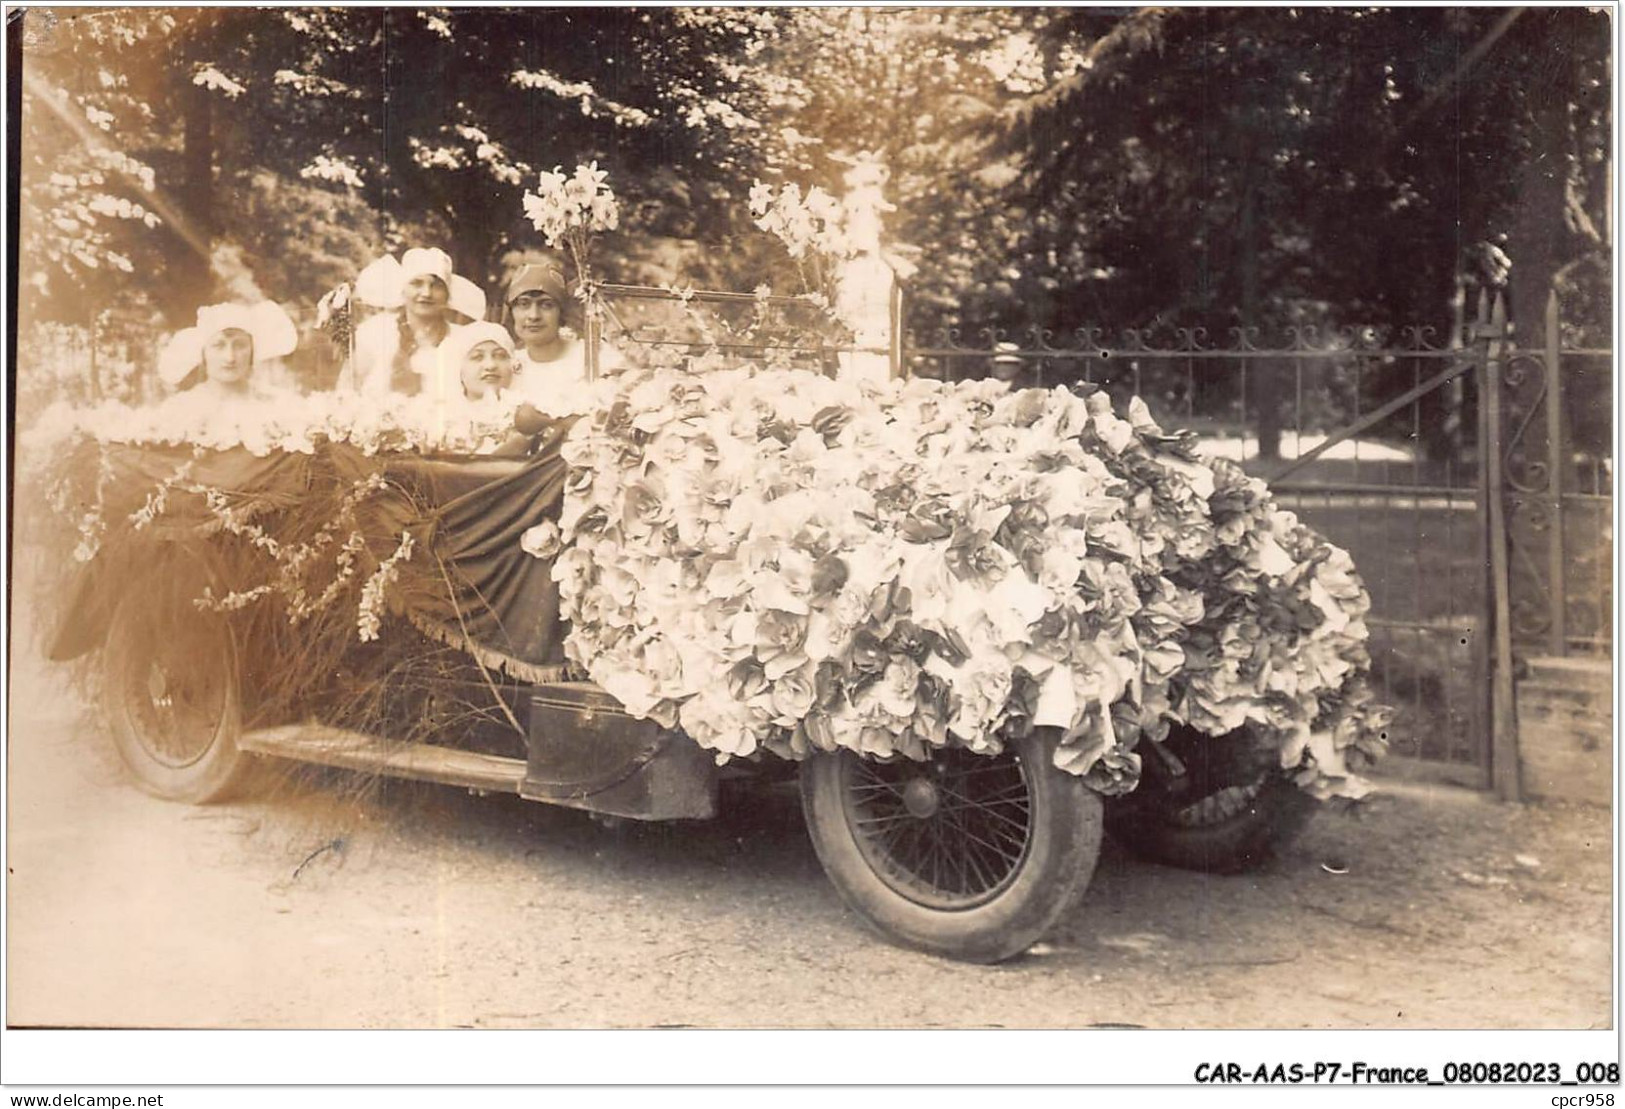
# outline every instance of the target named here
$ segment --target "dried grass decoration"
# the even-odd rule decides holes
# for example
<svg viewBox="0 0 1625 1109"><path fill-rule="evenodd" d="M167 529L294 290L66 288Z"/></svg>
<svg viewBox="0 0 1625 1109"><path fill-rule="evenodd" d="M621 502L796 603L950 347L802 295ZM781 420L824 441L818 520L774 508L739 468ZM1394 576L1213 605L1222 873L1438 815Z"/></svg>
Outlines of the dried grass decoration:
<svg viewBox="0 0 1625 1109"><path fill-rule="evenodd" d="M116 604L149 588L183 589L196 612L226 618L239 645L245 724L266 725L316 718L403 741L476 742L494 724L507 735L502 753L523 755L525 742L512 706L516 683L559 679L564 671L557 594L546 565L523 548L524 533L557 519L566 468L556 451L521 460L495 460L467 454L511 421L511 414L426 431L392 401L371 412L362 398L346 397L354 421L343 435L297 420L298 406L247 403L235 418L246 444L226 445L217 429L209 446L175 444L184 431L109 406L43 421L56 437L49 486L60 515L78 523L58 546L75 548L41 590L53 633L46 653L57 660L87 656Z"/></svg>

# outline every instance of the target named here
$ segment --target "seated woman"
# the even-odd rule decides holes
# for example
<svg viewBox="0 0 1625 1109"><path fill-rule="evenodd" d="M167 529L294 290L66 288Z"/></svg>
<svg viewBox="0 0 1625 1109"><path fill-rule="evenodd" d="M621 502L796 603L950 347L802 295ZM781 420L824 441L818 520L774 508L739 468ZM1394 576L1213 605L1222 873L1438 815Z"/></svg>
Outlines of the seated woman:
<svg viewBox="0 0 1625 1109"><path fill-rule="evenodd" d="M439 397L448 398L459 395L470 402L498 401L511 393L515 378L515 344L507 329L496 323L481 321L455 329L438 348L439 367L437 386Z"/></svg>
<svg viewBox="0 0 1625 1109"><path fill-rule="evenodd" d="M519 396L515 389L516 345L505 326L483 320L455 329L437 349L438 369L432 392L445 415L474 415L483 421L495 418L508 425L508 431L487 441L476 453L515 456L528 454L539 439L535 432L519 433L515 411Z"/></svg>
<svg viewBox="0 0 1625 1109"><path fill-rule="evenodd" d="M579 300L570 294L562 271L553 266L533 263L523 266L508 284L504 301L505 315L519 343L514 374L515 387L524 401L520 429L536 425L544 413L561 414L561 397L587 381L586 346L573 325L578 324ZM619 353L603 343L599 349L599 373L614 373L624 366Z"/></svg>
<svg viewBox="0 0 1625 1109"><path fill-rule="evenodd" d="M393 392L411 395L421 392L439 368L435 349L462 323L484 317L487 298L477 286L453 272L451 257L437 248L415 248L407 250L398 262L390 255L375 261L358 275L355 291L359 301L389 310L368 320L356 329L352 362L339 381L369 396Z"/></svg>
<svg viewBox="0 0 1625 1109"><path fill-rule="evenodd" d="M205 406L248 399L266 399L277 392L255 377L254 365L290 355L298 345L298 332L292 320L278 304L268 301L249 306L227 302L199 308L196 326L176 333L161 351L158 366L160 378L180 392L171 402L185 398L187 406Z"/></svg>

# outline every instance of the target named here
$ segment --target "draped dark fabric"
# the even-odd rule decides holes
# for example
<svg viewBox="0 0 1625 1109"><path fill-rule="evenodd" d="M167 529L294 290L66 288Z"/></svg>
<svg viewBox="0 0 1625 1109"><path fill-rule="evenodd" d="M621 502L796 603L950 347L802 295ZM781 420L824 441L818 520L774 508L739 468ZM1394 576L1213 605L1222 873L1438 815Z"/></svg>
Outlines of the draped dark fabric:
<svg viewBox="0 0 1625 1109"><path fill-rule="evenodd" d="M398 563L400 577L387 596L390 609L441 641L457 646L521 679L553 678L563 659L558 590L551 578L551 561L527 554L520 543L526 529L559 516L567 467L558 451L562 426L541 453L529 458L440 460L410 456L369 457L347 444L325 444L309 455L278 452L261 458L241 449L195 453L191 448L90 446L74 467L81 477L98 474L105 532L98 555L73 575L47 654L54 660L72 659L99 645L118 600L154 563L157 544L182 543L202 553L219 572L223 589L248 590L276 578L280 565L255 535L268 537L284 549L311 542L325 526L333 533L323 548L328 564L351 532L364 536L350 590L342 602L354 606L362 584L398 548L403 531L415 539L412 556ZM162 502L148 520L132 520L156 495ZM384 486L357 493L370 475L382 473Z"/></svg>
<svg viewBox="0 0 1625 1109"><path fill-rule="evenodd" d="M97 555L71 575L46 654L54 662L75 658L99 646L113 612L126 590L139 587L141 575L154 566L160 543L186 543L205 550L221 533L219 517L210 509L207 496L187 488L196 485L218 491L235 514L246 523L295 508L307 498L316 461L313 456L281 452L262 458L242 449L196 453L189 447L147 446L99 446L93 443L81 446L70 463L82 496L71 508L88 513L99 506L105 530ZM138 526L131 518L155 498L162 500L149 521Z"/></svg>
<svg viewBox="0 0 1625 1109"><path fill-rule="evenodd" d="M556 450L525 461L517 469L512 462L490 461L461 463L405 462L392 475L415 488L433 509L410 524L433 555L433 562L414 567L413 575L437 574L441 589L423 589L412 615L421 628L425 621L437 626L437 635L454 643L464 636L474 646L519 665L506 667L520 677L533 668L563 665L559 591L551 578L552 561L525 553L520 542L527 529L559 517L567 468Z"/></svg>

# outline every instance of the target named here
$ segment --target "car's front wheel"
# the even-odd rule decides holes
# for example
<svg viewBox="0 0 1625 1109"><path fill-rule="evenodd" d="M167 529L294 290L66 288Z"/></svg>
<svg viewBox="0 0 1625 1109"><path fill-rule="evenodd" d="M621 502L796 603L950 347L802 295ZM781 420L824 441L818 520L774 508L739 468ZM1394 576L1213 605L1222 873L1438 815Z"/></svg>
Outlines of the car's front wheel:
<svg viewBox="0 0 1625 1109"><path fill-rule="evenodd" d="M817 755L802 765L801 778L804 811L813 843L826 872L848 905L889 939L923 951L979 963L994 963L1020 954L1047 933L1076 902L1090 881L1098 856L1103 828L1100 798L1079 779L1052 766L1055 735L1037 734L1008 742L1003 754L991 757L957 749L940 751L928 762L866 760L849 751Z"/></svg>
<svg viewBox="0 0 1625 1109"><path fill-rule="evenodd" d="M139 784L147 791L167 799L199 803L223 800L244 784L253 758L240 750L236 742L241 727L238 656L232 631L223 614L201 611L194 602L208 578L205 566L195 560L171 554L156 571L145 576L119 602L104 650L106 706L117 751Z"/></svg>

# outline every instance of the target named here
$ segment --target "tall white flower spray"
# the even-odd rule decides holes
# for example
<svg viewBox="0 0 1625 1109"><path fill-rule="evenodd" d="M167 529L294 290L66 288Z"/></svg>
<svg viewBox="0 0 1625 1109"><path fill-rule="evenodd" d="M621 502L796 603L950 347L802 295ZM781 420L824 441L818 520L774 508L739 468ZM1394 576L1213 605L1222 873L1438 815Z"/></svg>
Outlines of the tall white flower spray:
<svg viewBox="0 0 1625 1109"><path fill-rule="evenodd" d="M619 224L619 203L607 180L608 174L593 161L579 166L567 177L559 167L541 174L536 191L527 191L523 199L524 212L551 248L566 248L576 269L579 286L584 290L591 282L590 259L591 240L594 234L615 230Z"/></svg>
<svg viewBox="0 0 1625 1109"><path fill-rule="evenodd" d="M773 186L759 181L753 184L748 201L750 213L758 228L778 238L795 264L802 286L802 294L826 309L833 308L839 262L855 252L846 230L843 210L839 199L817 186L812 186L804 193L798 183L785 183L775 192Z"/></svg>
<svg viewBox="0 0 1625 1109"><path fill-rule="evenodd" d="M843 177L847 192L840 200L814 185L804 192L796 183L785 183L776 193L771 185L755 182L748 203L757 227L779 239L796 264L803 294L848 331L857 350L842 357L843 374L883 381L890 373L889 359L881 352L891 340L891 299L898 273L895 262L882 251L883 214L896 210L884 197L883 189L889 175L885 165L869 154L845 160L851 167Z"/></svg>

